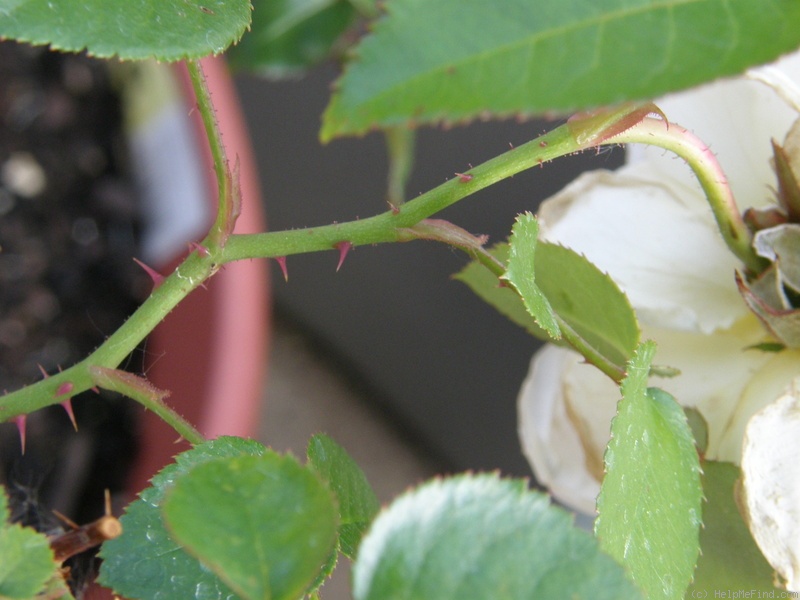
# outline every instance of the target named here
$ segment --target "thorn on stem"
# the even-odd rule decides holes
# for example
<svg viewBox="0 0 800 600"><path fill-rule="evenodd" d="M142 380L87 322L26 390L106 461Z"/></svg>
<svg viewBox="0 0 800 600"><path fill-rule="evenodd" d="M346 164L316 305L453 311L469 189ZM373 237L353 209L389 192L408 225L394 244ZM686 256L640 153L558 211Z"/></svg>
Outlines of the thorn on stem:
<svg viewBox="0 0 800 600"><path fill-rule="evenodd" d="M37 366L40 371L42 374L44 379L47 379L49 376L45 369L44 368L41 364L37 363Z"/></svg>
<svg viewBox="0 0 800 600"><path fill-rule="evenodd" d="M455 173L455 174L463 184L464 183L471 181L474 177L474 176L470 174L460 173Z"/></svg>
<svg viewBox="0 0 800 600"><path fill-rule="evenodd" d="M20 439L21 447L21 452L24 456L26 447L26 425L27 415L23 414L17 416L13 419L17 427Z"/></svg>
<svg viewBox="0 0 800 600"><path fill-rule="evenodd" d="M285 256L273 257L278 264L283 274L285 282L288 282L288 271L287 264Z"/></svg>
<svg viewBox="0 0 800 600"><path fill-rule="evenodd" d="M164 280L164 276L159 273L138 259L133 257L134 262L135 262L146 272L153 282L154 286L154 289L159 287Z"/></svg>
<svg viewBox="0 0 800 600"><path fill-rule="evenodd" d="M342 241L337 243L334 247L339 250L339 260L336 268L336 272L338 272L343 264L346 257L352 246L351 242L347 241Z"/></svg>
<svg viewBox="0 0 800 600"><path fill-rule="evenodd" d="M189 247L192 251L196 251L200 256L205 258L211 255L210 254L209 250L205 247L197 242L189 242Z"/></svg>
<svg viewBox="0 0 800 600"><path fill-rule="evenodd" d="M67 413L71 423L72 423L73 427L76 432L78 431L78 427L72 406L71 398L68 399L61 403L61 405Z"/></svg>

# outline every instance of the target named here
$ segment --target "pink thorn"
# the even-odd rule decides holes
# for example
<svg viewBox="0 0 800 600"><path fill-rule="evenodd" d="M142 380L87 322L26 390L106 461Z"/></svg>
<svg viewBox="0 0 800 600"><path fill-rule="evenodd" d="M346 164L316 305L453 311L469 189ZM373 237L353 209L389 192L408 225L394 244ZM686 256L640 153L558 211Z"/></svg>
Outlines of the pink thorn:
<svg viewBox="0 0 800 600"><path fill-rule="evenodd" d="M23 414L17 416L13 419L17 427L20 438L21 446L21 451L23 455L25 454L26 438L26 425L27 415Z"/></svg>
<svg viewBox="0 0 800 600"><path fill-rule="evenodd" d="M133 257L134 262L135 262L149 275L152 280L154 284L154 289L160 286L164 280L164 276L159 273L141 261Z"/></svg>
<svg viewBox="0 0 800 600"><path fill-rule="evenodd" d="M90 390L99 395L100 393L100 391L98 387L96 386L94 386L90 388Z"/></svg>
<svg viewBox="0 0 800 600"><path fill-rule="evenodd" d="M44 379L46 379L50 376L48 374L42 365L37 363L37 366L42 374Z"/></svg>
<svg viewBox="0 0 800 600"><path fill-rule="evenodd" d="M189 246L191 250L196 251L200 256L205 257L211 256L207 248L196 242L189 242Z"/></svg>
<svg viewBox="0 0 800 600"><path fill-rule="evenodd" d="M336 268L336 272L339 271L348 253L352 247L352 244L348 241L337 242L334 247L338 249L340 254L339 261Z"/></svg>
<svg viewBox="0 0 800 600"><path fill-rule="evenodd" d="M457 175L459 179L462 183L465 183L471 181L474 177L473 175L469 174L459 173L455 173L456 177Z"/></svg>
<svg viewBox="0 0 800 600"><path fill-rule="evenodd" d="M288 282L288 270L285 256L279 256L274 258L279 266L283 274L285 281Z"/></svg>
<svg viewBox="0 0 800 600"><path fill-rule="evenodd" d="M71 398L68 399L61 403L61 405L65 410L72 424L75 431L77 432L78 428L74 413L72 407Z"/></svg>

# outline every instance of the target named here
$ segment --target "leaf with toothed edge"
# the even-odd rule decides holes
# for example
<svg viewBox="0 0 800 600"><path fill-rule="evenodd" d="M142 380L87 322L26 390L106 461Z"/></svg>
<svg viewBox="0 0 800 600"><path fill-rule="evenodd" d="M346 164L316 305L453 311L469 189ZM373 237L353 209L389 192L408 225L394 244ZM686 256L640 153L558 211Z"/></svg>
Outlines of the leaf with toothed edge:
<svg viewBox="0 0 800 600"><path fill-rule="evenodd" d="M502 479L495 475L464 475L429 482L397 499L378 516L363 541L353 570L353 594L356 600L384 600L388 598L412 598L416 600L510 600L584 598L596 600L641 599L641 595L626 577L624 569L600 549L598 543L589 533L574 526L573 515L552 505L546 494L528 489L526 481Z"/></svg>
<svg viewBox="0 0 800 600"><path fill-rule="evenodd" d="M510 250L507 271L502 278L512 284L519 293L528 312L535 318L538 325L543 329L554 339L561 339L561 334L555 313L547 298L540 289L535 280L535 260L538 231L538 224L534 216L528 212L518 216L512 230L510 241Z"/></svg>
<svg viewBox="0 0 800 600"><path fill-rule="evenodd" d="M527 310L520 296L514 289L503 282L485 266L475 259L452 277L465 284L481 299L510 320L540 340L563 344L563 340L552 340L548 334L537 324L535 319ZM489 251L499 262L506 263L508 259L509 247L507 243L500 243L492 247Z"/></svg>
<svg viewBox="0 0 800 600"><path fill-rule="evenodd" d="M269 450L260 443L235 437L223 436L177 455L174 463L164 468L152 479L150 487L141 492L140 499L130 504L121 520L124 532L120 537L105 543L100 552L103 562L100 572L100 583L127 597L154 600L167 596L176 598L194 598L199 591L204 598L223 600L236 597L227 585L183 549L167 532L161 517L161 504L166 493L173 486L175 481L198 465L219 458L247 455L260 456ZM131 562L131 556L137 556L136 562Z"/></svg>
<svg viewBox="0 0 800 600"><path fill-rule="evenodd" d="M538 229L534 216L527 214L519 218L512 231L511 244L498 244L489 251L499 261L508 262L509 272L503 279L512 283L519 293L506 286L484 266L475 261L454 277L466 284L481 298L500 312L538 338L560 344L566 344L563 339L549 340L550 332L539 326L536 320L538 307L529 300L525 301L526 286L533 285L546 301L553 316L561 319L590 347L601 356L622 369L633 354L639 342L640 333L635 314L627 298L608 275L602 272L584 257L567 248L558 245L535 240Z"/></svg>
<svg viewBox="0 0 800 600"><path fill-rule="evenodd" d="M215 459L197 466L176 481L174 487L168 491L163 506L163 516L170 532L245 600L297 600L306 592L328 560L336 545L338 522L334 495L314 471L303 466L292 456L268 451L260 456L241 456Z"/></svg>
<svg viewBox="0 0 800 600"><path fill-rule="evenodd" d="M621 385L622 398L611 426L611 438L604 455L605 473L597 503L598 516L595 523L595 531L603 549L626 566L632 578L651 600L681 600L692 579L699 552L702 494L699 458L685 413L673 397L659 389L646 387L655 350L654 342L646 342L641 345L628 365L626 378Z"/></svg>
<svg viewBox="0 0 800 600"><path fill-rule="evenodd" d="M356 56L338 82L336 92L324 115L321 137L325 142L342 135L363 134L371 128L413 123L463 122L487 114L504 117L565 113L632 100L650 99L721 77L738 74L749 67L770 62L800 46L800 5L794 0L770 0L768 10L753 0L608 0L565 0L532 4L529 0L505 0L500 11L493 0L394 0L385 4L386 14L354 50Z"/></svg>
<svg viewBox="0 0 800 600"><path fill-rule="evenodd" d="M342 552L350 558L354 558L359 541L381 506L362 470L342 447L326 435L319 434L312 437L308 444L307 453L309 464L328 484L337 497L339 506L340 528L339 544Z"/></svg>
<svg viewBox="0 0 800 600"><path fill-rule="evenodd" d="M0 485L0 598L11 600L28 600L42 592L49 580L59 576L59 565L55 561L47 537L31 528L9 523L10 514L7 497L4 489Z"/></svg>
<svg viewBox="0 0 800 600"><path fill-rule="evenodd" d="M175 61L218 54L239 39L249 25L251 8L249 0L126 0L122 2L110 2L106 0L1 0L0 5L0 37L40 45L46 44L57 50L77 52L85 50L91 55L102 58L115 56L125 60L138 60L154 58L160 61Z"/></svg>

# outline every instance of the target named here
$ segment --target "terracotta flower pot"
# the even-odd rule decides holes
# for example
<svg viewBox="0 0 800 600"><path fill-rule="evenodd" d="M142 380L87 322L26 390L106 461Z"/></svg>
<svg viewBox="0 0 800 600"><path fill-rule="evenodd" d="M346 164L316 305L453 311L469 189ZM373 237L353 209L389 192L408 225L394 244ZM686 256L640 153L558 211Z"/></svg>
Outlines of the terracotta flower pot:
<svg viewBox="0 0 800 600"><path fill-rule="evenodd" d="M269 282L264 261L248 261L227 265L208 282L185 299L149 336L146 351L149 357L147 376L157 387L171 391L166 402L210 438L222 435L253 436L256 431L264 384L269 338L270 313ZM231 78L221 57L202 60L229 160L239 162L243 209L235 229L237 233L263 231L264 220L255 163ZM129 490L135 493L146 487L150 478L178 452L189 448L185 442L176 443L176 433L152 414L147 413L141 425L140 454L130 480ZM179 84L185 100L183 111L190 117L191 134L197 144L205 197L213 209L217 187L209 150L186 70L180 66L171 69ZM188 250L187 243L202 237L213 216L213 210L209 210L198 236L175 241L182 254L170 257L162 256L154 266L167 274ZM166 174L175 180L175 172Z"/></svg>

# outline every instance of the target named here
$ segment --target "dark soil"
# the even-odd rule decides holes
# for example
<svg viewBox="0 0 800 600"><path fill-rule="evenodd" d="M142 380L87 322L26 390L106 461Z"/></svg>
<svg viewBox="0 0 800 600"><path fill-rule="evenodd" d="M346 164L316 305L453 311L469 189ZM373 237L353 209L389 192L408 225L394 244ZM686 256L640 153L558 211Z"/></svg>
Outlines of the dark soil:
<svg viewBox="0 0 800 600"><path fill-rule="evenodd" d="M0 390L12 390L42 378L41 370L51 373L77 362L93 350L134 311L149 287L145 277L131 260L137 253L139 223L136 194L126 170L124 135L119 101L103 63L78 55L62 54L3 41L0 46ZM103 513L103 490L121 491L127 466L134 454L134 423L132 407L123 400L88 393L72 399L79 429L76 434L63 408L56 406L29 415L25 456L20 455L20 443L15 424L0 424L0 480L17 500L17 517L25 521L37 520L36 497L44 507L55 508L80 524L95 519ZM130 369L138 371L142 366L133 357Z"/></svg>

